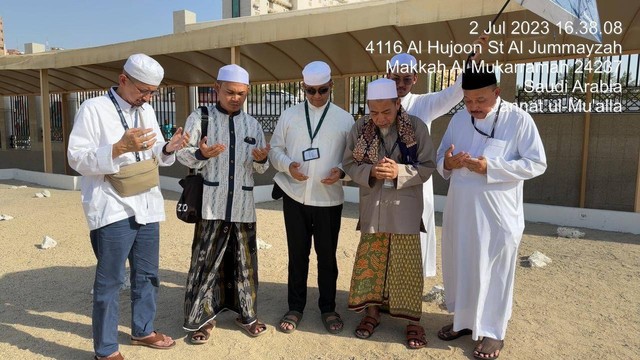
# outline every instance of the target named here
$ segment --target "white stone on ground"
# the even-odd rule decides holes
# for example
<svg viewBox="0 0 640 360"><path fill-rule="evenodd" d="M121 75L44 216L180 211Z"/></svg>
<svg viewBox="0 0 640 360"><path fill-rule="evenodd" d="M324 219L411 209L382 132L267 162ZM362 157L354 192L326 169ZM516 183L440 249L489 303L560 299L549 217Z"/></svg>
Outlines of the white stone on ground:
<svg viewBox="0 0 640 360"><path fill-rule="evenodd" d="M527 259L530 266L533 267L541 268L546 266L552 262L552 260L548 257L542 253L538 251L534 251Z"/></svg>
<svg viewBox="0 0 640 360"><path fill-rule="evenodd" d="M568 238L580 238L582 237L586 234L574 228L563 227L559 227L558 226L557 231L558 236Z"/></svg>
<svg viewBox="0 0 640 360"><path fill-rule="evenodd" d="M58 244L57 243L55 240L48 236L44 236L42 243L40 247L42 249L49 249L54 247Z"/></svg>
<svg viewBox="0 0 640 360"><path fill-rule="evenodd" d="M47 198L51 197L51 195L50 191L45 189L46 190L44 190L40 192L36 193L34 197L41 198Z"/></svg>
<svg viewBox="0 0 640 360"><path fill-rule="evenodd" d="M257 244L259 249L268 249L272 247L272 245L267 243L260 238L257 238Z"/></svg>
<svg viewBox="0 0 640 360"><path fill-rule="evenodd" d="M444 287L441 285L436 285L432 287L432 289L423 297L424 301L431 302L433 302L439 305L444 305L445 301L445 296Z"/></svg>

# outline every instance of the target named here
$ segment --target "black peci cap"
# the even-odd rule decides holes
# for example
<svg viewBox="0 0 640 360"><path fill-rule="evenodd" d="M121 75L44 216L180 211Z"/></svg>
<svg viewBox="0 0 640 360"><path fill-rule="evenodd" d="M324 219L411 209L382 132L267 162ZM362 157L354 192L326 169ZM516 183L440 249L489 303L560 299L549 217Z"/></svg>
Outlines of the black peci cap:
<svg viewBox="0 0 640 360"><path fill-rule="evenodd" d="M474 63L467 66L463 75L462 82L462 90L473 90L478 89L497 84L497 79L494 70L493 66L486 64L483 62L479 64Z"/></svg>

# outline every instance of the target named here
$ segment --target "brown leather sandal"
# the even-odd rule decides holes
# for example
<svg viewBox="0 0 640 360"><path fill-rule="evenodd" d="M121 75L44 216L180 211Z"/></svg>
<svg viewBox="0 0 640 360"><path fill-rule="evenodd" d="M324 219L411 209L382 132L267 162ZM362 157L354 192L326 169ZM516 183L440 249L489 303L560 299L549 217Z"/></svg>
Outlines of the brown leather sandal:
<svg viewBox="0 0 640 360"><path fill-rule="evenodd" d="M246 334L252 337L257 337L266 333L267 328L266 324L263 323L256 319L255 321L250 324L243 324L241 318L236 318L235 322L240 328L244 330Z"/></svg>
<svg viewBox="0 0 640 360"><path fill-rule="evenodd" d="M358 325L355 330L355 334L358 338L365 339L369 338L373 334L375 330L378 326L380 322L380 320L366 314L362 319ZM363 334L364 331L367 334Z"/></svg>
<svg viewBox="0 0 640 360"><path fill-rule="evenodd" d="M155 349L165 350L173 348L177 344L174 339L171 344L167 346L163 345L156 345L155 343L165 340L165 335L161 333L154 331L154 335L145 338L141 338L136 339L131 336L131 345L136 346L144 346L149 347Z"/></svg>
<svg viewBox="0 0 640 360"><path fill-rule="evenodd" d="M427 346L427 342L423 326L410 324L406 328L406 333L407 347L410 349L418 349L423 348ZM413 340L413 345L411 344Z"/></svg>
<svg viewBox="0 0 640 360"><path fill-rule="evenodd" d="M195 345L199 345L207 343L210 337L211 333L215 326L215 319L211 322L206 324L199 329L190 333L190 343Z"/></svg>
<svg viewBox="0 0 640 360"><path fill-rule="evenodd" d="M99 357L96 355L94 356L94 360L100 360L104 359L113 360L123 360L125 359L122 355L121 353L117 353L115 356L109 357Z"/></svg>

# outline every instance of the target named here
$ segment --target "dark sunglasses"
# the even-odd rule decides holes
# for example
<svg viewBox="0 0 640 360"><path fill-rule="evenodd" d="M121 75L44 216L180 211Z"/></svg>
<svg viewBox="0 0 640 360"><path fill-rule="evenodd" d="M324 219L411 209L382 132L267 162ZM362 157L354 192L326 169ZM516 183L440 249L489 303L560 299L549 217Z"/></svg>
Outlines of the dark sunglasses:
<svg viewBox="0 0 640 360"><path fill-rule="evenodd" d="M329 91L330 87L322 87L317 89L312 87L309 87L305 88L306 95L307 94L313 97L317 93L321 95L323 95L327 93Z"/></svg>

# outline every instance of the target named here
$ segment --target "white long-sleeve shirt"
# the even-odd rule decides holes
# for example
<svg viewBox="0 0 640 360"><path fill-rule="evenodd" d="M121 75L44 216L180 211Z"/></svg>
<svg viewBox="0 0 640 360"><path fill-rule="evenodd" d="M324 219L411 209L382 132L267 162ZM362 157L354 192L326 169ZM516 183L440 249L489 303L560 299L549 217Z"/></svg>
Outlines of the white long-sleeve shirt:
<svg viewBox="0 0 640 360"><path fill-rule="evenodd" d="M329 176L332 168L336 167L342 169L342 160L348 135L354 123L353 117L335 104L327 102L324 106L318 107L308 104L309 115L312 132L314 132L325 109L329 105L327 113L317 134L312 143L308 130L305 112L305 101L292 107L282 113L271 138L271 149L269 157L273 165L279 172L275 175L274 180L286 194L294 200L305 205L326 207L339 205L344 202L344 194L341 180L327 186L320 181ZM301 164L299 171L308 176L308 180L300 181L293 178L289 171L289 166L293 161ZM318 148L320 156L317 160L303 161L303 151L311 148Z"/></svg>
<svg viewBox="0 0 640 360"><path fill-rule="evenodd" d="M68 160L71 167L82 175L81 188L81 200L90 230L94 230L104 226L134 216L137 224L146 224L165 220L164 203L159 187L155 187L138 195L123 197L116 192L108 181L104 179L104 175L119 172L121 167L136 162L135 153L131 152L112 158L112 145L120 140L125 131L117 111L108 94L84 101L75 116L74 125L69 138L68 153ZM162 149L166 142L158 125L154 110L150 104L143 104L140 108L143 121L136 118L136 109L120 97L112 87L111 91L122 111L129 128L141 127L153 129L157 140L153 147L139 153L141 160L150 159L154 154L162 167L174 164L175 155L164 155Z"/></svg>
<svg viewBox="0 0 640 360"><path fill-rule="evenodd" d="M255 204L253 194L254 181L253 172L263 173L267 170L269 165L268 161L261 163L253 161L252 149L267 147L262 127L256 119L242 111L231 114L216 106L208 106L209 118L207 134L207 143L210 147L215 144L223 144L227 147L219 156L211 158L203 158L198 149L201 135L201 114L200 110L193 111L186 120L185 131L190 134L189 146L176 152L179 162L193 169L199 169L204 178L202 214L203 219L212 220L223 220L229 222L256 223Z"/></svg>

